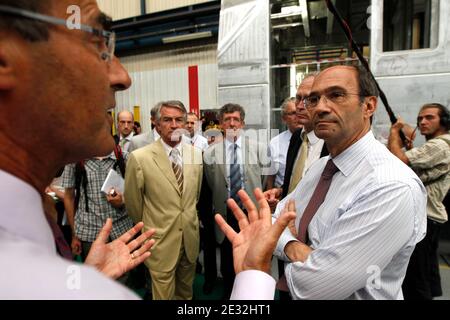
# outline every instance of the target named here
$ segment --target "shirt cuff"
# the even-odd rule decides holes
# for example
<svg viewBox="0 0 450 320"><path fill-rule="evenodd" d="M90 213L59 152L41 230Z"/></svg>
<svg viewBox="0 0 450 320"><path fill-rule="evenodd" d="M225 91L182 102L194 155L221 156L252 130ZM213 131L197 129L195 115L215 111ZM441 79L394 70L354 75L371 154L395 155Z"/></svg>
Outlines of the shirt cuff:
<svg viewBox="0 0 450 320"><path fill-rule="evenodd" d="M274 255L278 258L282 260L287 262L291 262L291 261L287 256L284 251L285 247L288 243L292 241L297 241L298 243L298 239L295 238L290 231L289 228L286 228L281 235L277 243L277 245L274 251Z"/></svg>
<svg viewBox="0 0 450 320"><path fill-rule="evenodd" d="M273 300L274 298L276 282L270 275L264 272L256 270L249 270L238 273L236 276L230 300Z"/></svg>

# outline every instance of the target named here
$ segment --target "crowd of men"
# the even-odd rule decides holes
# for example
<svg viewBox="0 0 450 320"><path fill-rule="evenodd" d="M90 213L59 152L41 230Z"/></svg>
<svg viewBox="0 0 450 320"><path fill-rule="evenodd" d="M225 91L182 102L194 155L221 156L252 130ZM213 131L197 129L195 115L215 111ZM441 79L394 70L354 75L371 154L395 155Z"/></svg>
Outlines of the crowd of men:
<svg viewBox="0 0 450 320"><path fill-rule="evenodd" d="M191 299L199 251L203 246L206 280L205 291L209 293L216 279L216 245L220 250L220 268L224 285L224 299L273 299L277 287L283 299L431 299L442 294L437 257L439 228L448 218L442 202L450 186L450 115L446 106L436 103L424 105L417 118L418 129L428 142L416 148L400 139L400 131L409 132L402 120L392 126L387 147L376 140L371 128L372 117L377 109L379 92L372 78L365 69L353 66L336 66L306 77L299 87L295 98L287 98L282 105L282 116L289 130L267 143L245 133L245 107L235 103L223 105L218 114L221 135L208 140L200 130L198 115L189 113L181 101L162 101L153 107L150 119L153 130L135 135L133 114L125 110L117 114L118 135L111 136L112 119L109 112L115 105L114 94L131 86L129 75L114 54L106 16L100 12L95 1L22 1L0 0L0 149L0 201L4 209L0 217L0 244L4 263L0 266L1 298L74 299L134 299L138 296L110 278L132 287L129 280L142 262L147 267L145 279L153 299ZM52 217L52 208L44 192L62 165L66 212L73 234L69 249ZM81 7L84 29L72 31L52 17L65 18L67 6L75 3ZM102 185L112 171L124 179L124 191L114 188L101 192ZM279 280L274 280L271 268L273 255L279 259ZM83 255L85 265L75 264L70 252ZM50 117L58 118L58 126L47 131ZM31 264L34 271L31 277L28 269ZM74 54L66 55L69 46Z"/></svg>

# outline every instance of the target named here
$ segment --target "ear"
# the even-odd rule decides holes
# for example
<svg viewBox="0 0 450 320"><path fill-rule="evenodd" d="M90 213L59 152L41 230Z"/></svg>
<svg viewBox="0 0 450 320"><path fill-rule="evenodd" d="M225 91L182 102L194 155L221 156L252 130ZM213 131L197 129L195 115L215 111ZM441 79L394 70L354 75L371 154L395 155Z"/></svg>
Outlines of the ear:
<svg viewBox="0 0 450 320"><path fill-rule="evenodd" d="M377 108L378 98L374 96L369 97L365 98L364 109L365 107L364 113L365 111L365 116L369 119L372 117L375 112Z"/></svg>
<svg viewBox="0 0 450 320"><path fill-rule="evenodd" d="M8 47L9 47L7 43L3 41L0 41L0 91L9 91L13 89L16 85L18 80L17 79L17 74L15 69L14 71L14 58L11 51Z"/></svg>

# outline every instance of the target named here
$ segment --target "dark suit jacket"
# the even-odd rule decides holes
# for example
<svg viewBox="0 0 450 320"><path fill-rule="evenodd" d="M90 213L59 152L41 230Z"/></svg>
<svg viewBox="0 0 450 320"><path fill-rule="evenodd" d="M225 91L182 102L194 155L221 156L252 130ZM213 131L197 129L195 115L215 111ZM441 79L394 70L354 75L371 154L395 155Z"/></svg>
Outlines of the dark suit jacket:
<svg viewBox="0 0 450 320"><path fill-rule="evenodd" d="M282 195L282 199L286 197L288 193L289 187L290 182L295 162L302 143L301 134L303 129L298 129L300 130L295 131L292 136L290 142L287 154L287 157L285 173L282 189L283 189ZM325 143L321 153L321 157L328 156L329 154L328 150Z"/></svg>

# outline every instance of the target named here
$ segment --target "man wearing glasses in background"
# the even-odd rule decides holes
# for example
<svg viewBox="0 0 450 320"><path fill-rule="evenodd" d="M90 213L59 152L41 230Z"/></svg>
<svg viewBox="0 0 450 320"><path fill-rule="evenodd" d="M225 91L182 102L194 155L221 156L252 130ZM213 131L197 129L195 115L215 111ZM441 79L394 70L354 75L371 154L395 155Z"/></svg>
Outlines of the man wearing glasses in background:
<svg viewBox="0 0 450 320"><path fill-rule="evenodd" d="M275 175L269 176L267 182L267 189L277 188L281 188L283 184L286 165L286 157L288 149L293 133L301 127L296 115L295 98L289 97L284 100L281 106L282 121L286 124L287 130L276 136L271 140L269 145L271 154L272 160L277 171Z"/></svg>

